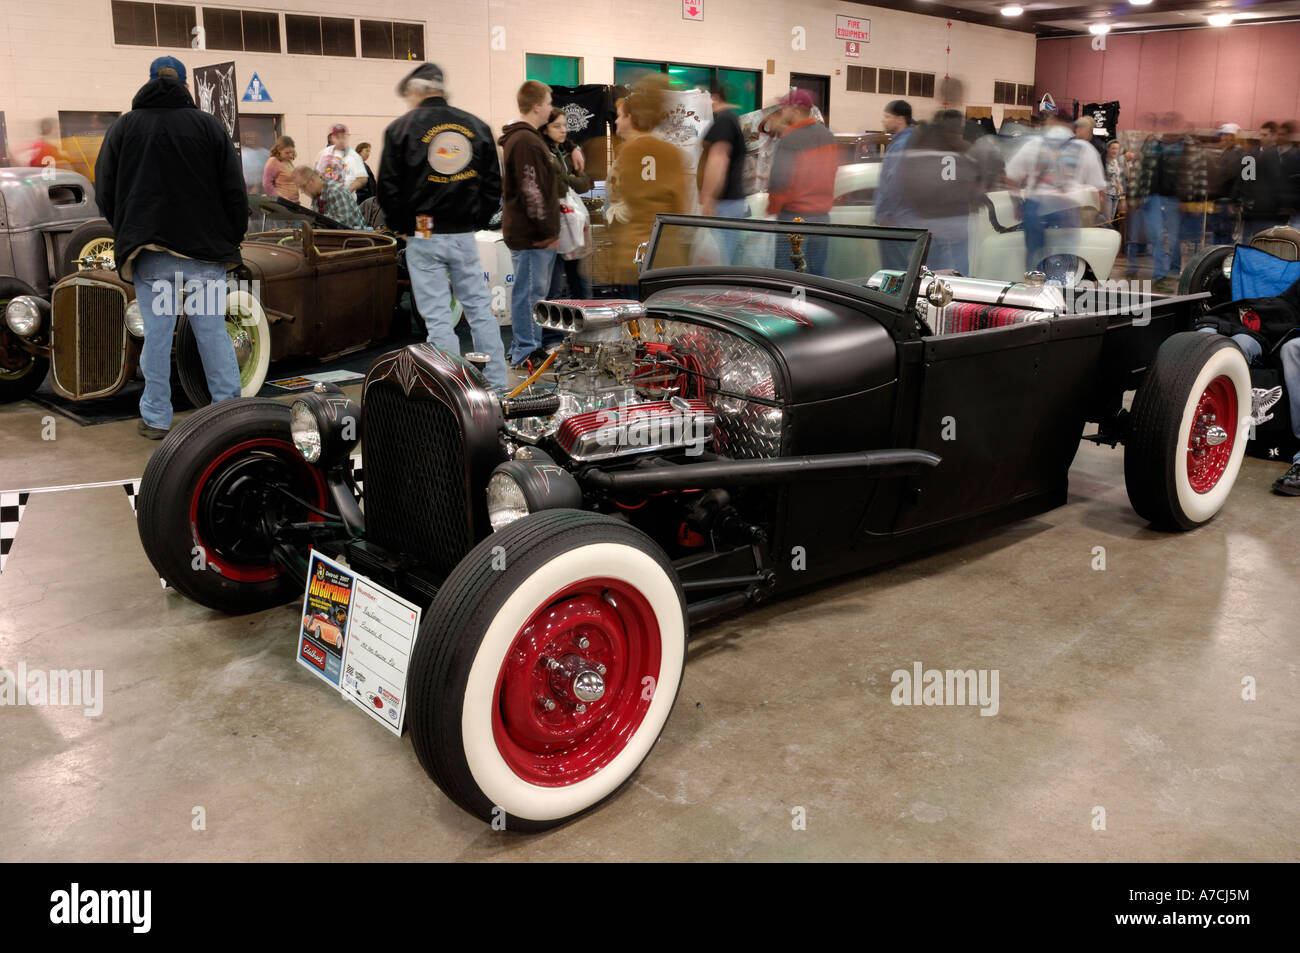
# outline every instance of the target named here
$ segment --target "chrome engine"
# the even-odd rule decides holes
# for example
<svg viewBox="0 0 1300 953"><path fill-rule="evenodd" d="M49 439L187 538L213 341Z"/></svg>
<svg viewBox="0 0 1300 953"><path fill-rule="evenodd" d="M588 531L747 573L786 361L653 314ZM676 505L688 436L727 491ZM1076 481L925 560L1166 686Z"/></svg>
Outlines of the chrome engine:
<svg viewBox="0 0 1300 953"><path fill-rule="evenodd" d="M539 326L569 334L551 360L546 376L553 372L560 409L551 416L507 420L507 432L519 443L534 444L549 439L570 462L587 462L668 450L754 457L777 456L782 418L768 358L751 345L725 332L650 316L639 302L618 300L570 301L539 301L534 314Z"/></svg>

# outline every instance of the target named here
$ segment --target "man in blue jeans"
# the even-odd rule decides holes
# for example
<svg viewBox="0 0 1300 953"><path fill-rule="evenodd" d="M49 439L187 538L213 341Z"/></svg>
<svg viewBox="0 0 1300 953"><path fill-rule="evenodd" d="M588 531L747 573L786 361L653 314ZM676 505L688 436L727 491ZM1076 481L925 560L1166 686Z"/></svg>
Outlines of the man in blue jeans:
<svg viewBox="0 0 1300 953"><path fill-rule="evenodd" d="M138 432L151 439L162 439L171 427L170 371L174 329L182 309L194 332L213 402L240 397L240 375L234 347L225 327L226 271L240 262L239 244L247 229L248 207L240 160L220 121L197 108L185 85L186 71L181 61L166 55L150 64L150 80L134 96L131 111L116 120L106 135L96 162L96 198L101 212L114 230L117 267L123 278L134 282L146 333L140 361L145 381Z"/></svg>
<svg viewBox="0 0 1300 953"><path fill-rule="evenodd" d="M504 148L502 238L511 252L514 275L511 306L513 338L510 356L512 367L545 360L541 330L533 318L533 306L548 294L559 239L560 221L558 188L550 150L540 131L549 116L552 100L550 86L530 79L516 93L520 119L505 126L498 143Z"/></svg>
<svg viewBox="0 0 1300 953"><path fill-rule="evenodd" d="M490 296L474 233L491 219L500 201L500 169L489 126L470 113L449 106L445 98L443 71L433 63L422 63L403 79L397 91L406 101L410 111L388 126L378 180L378 198L390 228L407 237L406 261L416 305L428 328L428 342L454 355L461 352L451 315L451 293L460 301L471 330L475 350L490 356L483 372L490 386L500 391L508 385L502 336L490 308Z"/></svg>

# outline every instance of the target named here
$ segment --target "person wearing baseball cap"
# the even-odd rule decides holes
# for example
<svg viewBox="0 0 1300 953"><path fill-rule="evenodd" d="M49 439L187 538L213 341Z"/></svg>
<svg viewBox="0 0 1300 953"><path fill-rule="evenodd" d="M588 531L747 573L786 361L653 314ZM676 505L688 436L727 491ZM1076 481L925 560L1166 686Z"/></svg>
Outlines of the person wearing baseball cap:
<svg viewBox="0 0 1300 953"><path fill-rule="evenodd" d="M491 294L480 257L474 232L487 226L501 201L501 170L491 129L480 118L447 103L442 70L432 63L421 63L398 84L397 92L406 102L408 111L385 129L376 193L389 228L407 237L405 253L415 307L426 324L429 343L453 355L461 352L451 308L452 293L460 303L471 332L474 351L490 355L483 372L490 386L501 391L507 389L508 374L501 331L492 312Z"/></svg>
<svg viewBox="0 0 1300 953"><path fill-rule="evenodd" d="M247 195L240 159L225 128L216 117L197 108L185 84L186 67L176 58L164 55L149 65L149 81L135 94L131 110L116 120L105 135L95 166L95 193L100 212L113 228L118 274L134 283L145 330L139 366L145 377L138 432L153 440L167 435L172 419L170 378L174 329L182 302L195 335L210 394L214 402L241 396L240 368L225 325L226 271L241 262L240 245L248 223ZM204 292L181 295L182 288L193 288L197 282Z"/></svg>
<svg viewBox="0 0 1300 953"><path fill-rule="evenodd" d="M1246 153L1236 139L1241 130L1239 125L1229 122L1218 126L1218 151L1216 155L1212 149L1207 149L1208 195L1214 210L1207 223L1214 244L1232 244L1239 224L1241 211L1237 184L1242 174Z"/></svg>
<svg viewBox="0 0 1300 953"><path fill-rule="evenodd" d="M346 125L337 122L331 127L327 139L327 145L318 156L315 165L316 170L325 177L338 181L353 193L367 184L368 176L364 162L361 158L349 145L349 131Z"/></svg>
<svg viewBox="0 0 1300 953"><path fill-rule="evenodd" d="M812 116L814 102L810 93L802 89L792 89L780 101L784 130L774 152L769 182L768 214L774 214L779 221L791 221L797 217L809 222L829 222L838 160L834 137L827 127ZM826 237L809 235L804 244L807 273L825 275ZM794 271L788 243L778 242L775 267Z"/></svg>

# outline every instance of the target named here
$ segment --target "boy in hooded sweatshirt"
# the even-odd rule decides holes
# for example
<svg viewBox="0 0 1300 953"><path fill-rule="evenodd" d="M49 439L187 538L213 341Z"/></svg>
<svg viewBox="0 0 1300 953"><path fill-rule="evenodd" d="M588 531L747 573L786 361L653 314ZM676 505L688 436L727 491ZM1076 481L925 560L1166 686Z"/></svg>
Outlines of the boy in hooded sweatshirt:
<svg viewBox="0 0 1300 953"><path fill-rule="evenodd" d="M515 366L544 359L541 330L533 319L533 306L548 293L558 245L560 228L559 196L550 151L540 130L549 116L552 99L550 86L530 79L520 87L516 97L521 119L505 126L498 142L503 148L503 240L511 252L514 277L511 307L513 338L509 361Z"/></svg>

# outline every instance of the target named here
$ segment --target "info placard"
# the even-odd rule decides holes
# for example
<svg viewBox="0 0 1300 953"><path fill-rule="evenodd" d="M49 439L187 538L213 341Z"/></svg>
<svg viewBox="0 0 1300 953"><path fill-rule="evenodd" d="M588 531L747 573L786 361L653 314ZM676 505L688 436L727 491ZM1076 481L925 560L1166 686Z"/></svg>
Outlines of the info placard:
<svg viewBox="0 0 1300 953"><path fill-rule="evenodd" d="M343 664L341 691L396 735L401 735L405 712L405 687L411 652L419 628L420 608L362 577L357 577L354 586L354 598Z"/></svg>
<svg viewBox="0 0 1300 953"><path fill-rule="evenodd" d="M404 722L407 673L414 642L419 630L421 611L417 606L328 557L312 551L297 653L298 661L400 737Z"/></svg>

